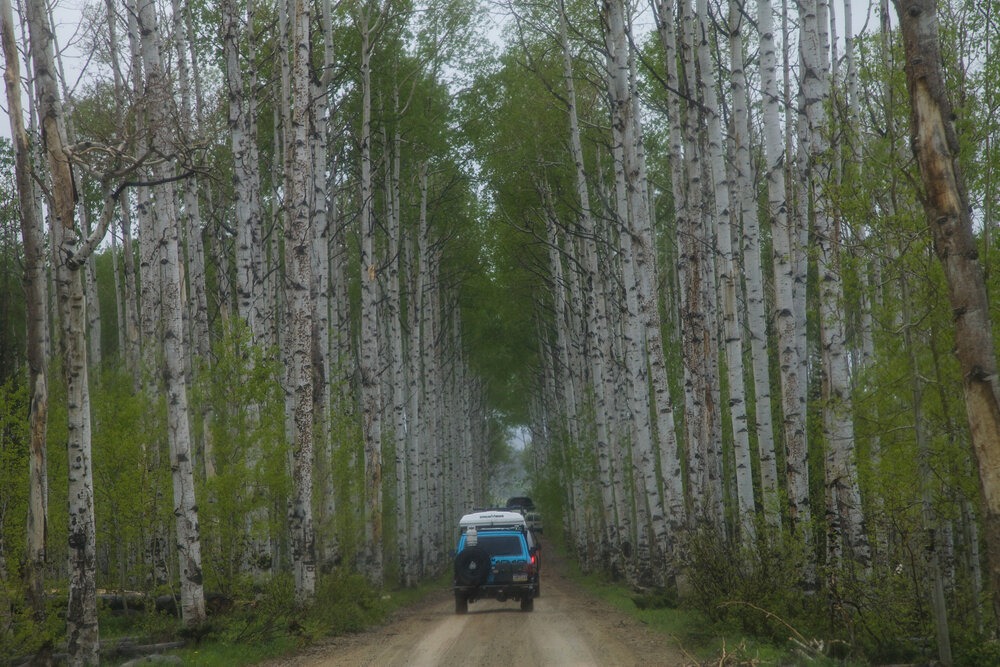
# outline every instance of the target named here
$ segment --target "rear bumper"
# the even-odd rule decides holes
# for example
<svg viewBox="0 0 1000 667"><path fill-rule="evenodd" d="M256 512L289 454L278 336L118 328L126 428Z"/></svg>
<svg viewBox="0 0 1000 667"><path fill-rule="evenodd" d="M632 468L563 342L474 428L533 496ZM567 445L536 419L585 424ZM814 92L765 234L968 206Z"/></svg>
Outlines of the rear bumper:
<svg viewBox="0 0 1000 667"><path fill-rule="evenodd" d="M534 598L537 594L537 588L534 582L525 583L485 584L477 586L466 586L454 585L453 590L455 596L464 598L471 602L480 599L495 599L501 601L512 599Z"/></svg>

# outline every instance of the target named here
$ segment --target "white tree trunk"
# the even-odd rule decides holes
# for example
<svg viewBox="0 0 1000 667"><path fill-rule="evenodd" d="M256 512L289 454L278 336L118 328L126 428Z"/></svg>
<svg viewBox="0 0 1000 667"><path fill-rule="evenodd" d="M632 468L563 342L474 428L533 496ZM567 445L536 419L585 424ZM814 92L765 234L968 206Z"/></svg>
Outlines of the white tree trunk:
<svg viewBox="0 0 1000 667"><path fill-rule="evenodd" d="M760 226L751 155L751 135L746 91L747 87L741 28L745 25L740 3L731 2L729 12L729 23L731 66L731 82L733 101L733 142L735 150L736 191L739 203L744 253L744 273L746 284L748 333L750 341L754 386L756 426L762 508L764 521L774 529L781 526L781 512L772 410L764 278Z"/></svg>
<svg viewBox="0 0 1000 667"><path fill-rule="evenodd" d="M703 150L699 136L699 114L692 112L687 114L683 129L685 177L685 202L678 207L676 218L680 238L678 264L681 293L681 323L684 364L688 474L688 496L691 502L691 525L720 530L723 526L721 459L719 434L721 422L717 399L718 352L715 339L714 286L714 268L705 248L712 247L707 235L705 166L702 159ZM687 87L684 94L696 97L695 36L695 17L688 1L679 4L678 50Z"/></svg>
<svg viewBox="0 0 1000 667"><path fill-rule="evenodd" d="M164 220L163 253L162 316L164 375L168 414L168 441L173 482L174 510L181 593L181 611L184 624L191 628L205 621L205 609L198 516L194 486L193 459L187 391L187 352L183 323L184 302L180 258L178 221L174 209L174 190L170 182L175 173L168 162L161 162L153 171L156 181L162 182L152 190L156 206ZM169 121L171 108L170 93L161 62L159 28L153 0L140 0L138 14L145 79L144 97L148 104L148 128L152 135L153 145L164 155L171 155L173 141Z"/></svg>
<svg viewBox="0 0 1000 667"><path fill-rule="evenodd" d="M372 50L370 17L363 9L359 14L358 21L361 34L361 68L362 86L361 175L360 189L361 203L361 341L359 362L365 460L365 566L371 583L381 586L384 577L382 550L382 442L382 401L379 379L380 364L377 303L379 298L378 267L375 251L376 221L373 209L373 200L371 142L371 68L370 61Z"/></svg>
<svg viewBox="0 0 1000 667"><path fill-rule="evenodd" d="M422 528L427 501L428 473L426 460L422 457L426 397L422 380L423 351L430 343L423 337L421 328L424 306L424 280L426 266L416 246L422 243L426 235L427 221L428 174L426 161L418 165L418 175L420 196L417 238L407 239L408 272L410 289L407 313L409 331L408 344L409 352L407 370L408 399L407 450L409 522L407 532L409 543L408 552L412 561L407 571L410 575L409 585L424 574Z"/></svg>
<svg viewBox="0 0 1000 667"><path fill-rule="evenodd" d="M96 665L99 661L99 638L96 589L96 561L94 495L91 450L91 426L85 322L86 302L79 264L72 264L79 238L75 225L76 192L67 153L62 106L56 82L49 14L44 2L33 0L25 5L30 33L31 59L34 67L36 108L42 130L46 160L51 180L50 233L56 259L55 276L68 407L68 549L69 595L66 617L69 665Z"/></svg>
<svg viewBox="0 0 1000 667"><path fill-rule="evenodd" d="M798 327L794 302L793 239L792 226L786 194L785 169L786 158L779 111L783 98L779 93L771 0L758 0L758 23L761 36L761 63L764 109L763 113L765 169L768 185L768 209L771 225L775 290L774 325L778 341L778 362L781 380L783 432L786 452L786 474L790 527L803 538L809 551L811 514L808 502L808 470L806 464L805 406L800 397L804 397L805 378L800 377L801 367L796 339Z"/></svg>
<svg viewBox="0 0 1000 667"><path fill-rule="evenodd" d="M682 123L680 89L677 58L678 54L675 19L671 1L657 0L654 5L657 21L657 29L665 55L665 62L667 94L667 117L669 129L669 142L668 161L670 165L671 183L675 212L675 218L678 222L688 219L690 210L685 178L686 159L683 154L684 128ZM672 460L665 459L661 451L661 468L665 490L665 499L672 532L679 533L687 520L683 488L683 473L679 456L675 455Z"/></svg>
<svg viewBox="0 0 1000 667"><path fill-rule="evenodd" d="M738 312L736 263L732 239L730 200L734 185L727 176L719 106L714 81L709 79L714 72L709 51L709 40L713 26L708 10L708 0L697 0L698 27L697 34L697 54L703 111L706 115L710 182L714 184L715 246L718 252L716 267L722 301L723 333L728 378L729 404L733 443L733 463L735 470L737 510L739 522L738 528L745 541L753 541L755 507L744 377L742 334Z"/></svg>
<svg viewBox="0 0 1000 667"><path fill-rule="evenodd" d="M427 223L422 224L418 249L421 271L424 277L424 296L422 300L421 317L424 390L425 401L421 423L422 429L420 439L424 449L424 460L427 471L424 509L421 526L434 526L441 509L439 490L441 481L440 434L442 407L440 399L441 388L439 347L440 325L440 313L438 296L437 261L436 253L432 247ZM433 530L424 530L422 549L425 569L434 569L438 551L437 536Z"/></svg>
<svg viewBox="0 0 1000 667"><path fill-rule="evenodd" d="M605 302L600 290L602 284L598 254L599 240L591 206L578 119L572 54L570 48L564 1L559 1L559 27L563 61L563 77L566 89L567 108L570 131L570 147L574 162L576 192L580 210L581 242L584 246L584 311L586 315L586 356L592 367L595 430L598 470L605 544L604 549L613 560L620 554L618 547L618 520L611 469L611 453L610 424L613 419L609 405L608 394L612 393L607 358L609 347L609 335ZM612 563L613 569L621 566L617 563Z"/></svg>
<svg viewBox="0 0 1000 667"><path fill-rule="evenodd" d="M672 558L676 534L685 520L686 512L683 499L682 468L676 436L673 401L668 381L660 312L658 253L654 234L653 211L647 176L642 122L637 109L639 96L636 60L630 48L628 53L629 71L629 94L633 104L632 121L634 141L626 145L628 171L632 183L629 187L631 228L638 250L636 261L640 308L645 329L645 348L653 394L652 407L654 411L655 443L653 458L659 457L663 489L658 507L650 507L654 545L658 551L653 557L661 564L662 574L672 578L677 571ZM628 44L635 40L628 34ZM649 481L656 477L654 472Z"/></svg>
<svg viewBox="0 0 1000 667"><path fill-rule="evenodd" d="M852 401L843 316L843 286L839 264L839 231L825 187L829 180L827 129L825 103L829 96L829 77L826 42L827 8L825 0L804 3L802 44L803 88L809 135L809 164L807 170L814 208L814 227L818 249L817 264L819 291L820 327L825 382L824 391L824 433L827 446L826 473L829 562L837 565L845 555L865 573L870 566L870 551L864 526L856 467Z"/></svg>
<svg viewBox="0 0 1000 667"><path fill-rule="evenodd" d="M132 375L134 387L137 391L140 387L139 334L139 307L132 235L132 215L131 198L126 191L120 199L120 212L122 272L122 293L119 324L122 354L127 368ZM114 0L104 0L107 17L109 48L116 99L123 99L127 93L119 59L118 25L117 6ZM117 260L115 264L116 270L118 266Z"/></svg>
<svg viewBox="0 0 1000 667"><path fill-rule="evenodd" d="M28 367L28 387L30 399L28 465L29 481L25 567L26 593L35 621L44 622L46 617L44 583L48 510L46 441L48 418L48 355L49 327L47 308L48 301L45 276L44 228L37 194L32 178L31 149L23 121L20 80L20 62L14 35L13 13L9 0L0 0L0 35L5 63L4 78L11 132L15 151L15 177L18 197L23 248L23 280L27 323L26 352Z"/></svg>
<svg viewBox="0 0 1000 667"><path fill-rule="evenodd" d="M224 86L228 104L228 129L233 161L233 183L235 242L235 286L237 318L247 327L250 341L257 345L265 345L268 338L264 323L264 290L261 240L263 217L260 189L259 157L257 147L256 96L253 86L244 86L240 54L243 34L240 27L245 14L250 35L246 40L249 63L254 59L254 42L251 16L252 4L241 5L233 0L228 0L221 5L223 53L225 64ZM271 547L266 536L262 535L258 527L267 524L268 508L254 508L243 517L246 533L246 544L243 567L250 572L257 572L260 563L265 562ZM260 457L259 451L252 447L246 449L246 466L248 470L256 470ZM258 406L251 404L248 408L250 424L255 424L259 416ZM256 483L252 476L247 481L247 495L254 496Z"/></svg>
<svg viewBox="0 0 1000 667"><path fill-rule="evenodd" d="M631 83L632 70L623 5L617 0L607 0L602 3L605 31L605 42L608 49L607 72L614 142L615 196L615 215L621 228L619 236L625 291L625 354L627 373L626 385L632 429L632 461L638 496L636 500L637 540L635 552L638 575L642 580L662 577L663 571L654 572L653 563L660 569L668 564L663 558L669 551L666 521L656 468L656 452L650 410L654 407L659 418L670 412L669 396L661 393L666 387L654 381L656 391L650 396L650 373L657 364L662 365L662 345L659 333L659 313L652 287L656 282L648 204L644 197L641 126L636 115L636 104ZM661 439L672 435L672 420L669 427L658 421L657 426L671 431L657 433Z"/></svg>
<svg viewBox="0 0 1000 667"><path fill-rule="evenodd" d="M202 238L203 226L201 214L197 179L192 176L181 183L184 211L179 221L182 245L186 252L184 264L189 293L187 297L188 337L192 351L200 363L208 364L211 357L211 342L209 334L209 319L206 280L205 249ZM188 47L186 13L189 7L181 5L181 0L171 0L174 26L174 41L180 98L180 126L183 142L191 142L200 130L199 124L201 120L193 103L191 66L187 59L195 52ZM192 361L190 357L185 361L190 366Z"/></svg>
<svg viewBox="0 0 1000 667"><path fill-rule="evenodd" d="M408 452L406 378L406 361L404 357L402 297L400 281L402 232L400 203L400 154L403 144L398 127L390 145L386 139L386 154L392 158L385 160L388 245L388 280L386 296L391 373L391 385L390 390L394 423L394 448L397 516L398 548L400 563L400 579L403 583L410 579L410 527L404 519L407 515L408 487L410 478ZM394 91L394 114L399 114L398 91Z"/></svg>
<svg viewBox="0 0 1000 667"><path fill-rule="evenodd" d="M336 204L334 197L336 165L330 157L329 139L332 134L328 117L333 56L332 25L328 30L330 9L328 1L324 6L324 74L313 88L313 102L311 106L309 140L312 159L312 191L310 201L312 220L312 277L311 296L313 311L313 340L312 344L316 433L319 441L314 447L318 461L320 452L327 468L315 475L320 482L321 514L317 523L321 525L329 525L336 513L335 492L333 481L332 379L330 333L332 308L330 276L332 227L337 223ZM328 564L336 560L338 548L335 530L318 531L322 541L317 548Z"/></svg>
<svg viewBox="0 0 1000 667"><path fill-rule="evenodd" d="M262 343L261 312L263 305L263 282L260 274L262 253L261 238L262 225L257 144L256 107L254 89L244 85L239 55L241 39L239 5L233 0L226 0L222 8L223 48L225 60L225 79L228 104L228 122L233 158L233 173L236 237L236 290L239 315L248 325L255 342ZM248 42L252 61L254 49L252 37Z"/></svg>
<svg viewBox="0 0 1000 667"><path fill-rule="evenodd" d="M310 603L315 595L316 575L315 539L312 508L314 427L313 366L313 306L311 298L313 237L310 203L312 161L308 137L310 88L308 75L310 10L305 0L294 0L289 18L290 84L292 106L287 135L287 166L288 214L285 231L285 294L288 318L285 328L289 362L287 387L291 400L294 440L292 444L292 497L289 507L289 526L296 601L300 604Z"/></svg>

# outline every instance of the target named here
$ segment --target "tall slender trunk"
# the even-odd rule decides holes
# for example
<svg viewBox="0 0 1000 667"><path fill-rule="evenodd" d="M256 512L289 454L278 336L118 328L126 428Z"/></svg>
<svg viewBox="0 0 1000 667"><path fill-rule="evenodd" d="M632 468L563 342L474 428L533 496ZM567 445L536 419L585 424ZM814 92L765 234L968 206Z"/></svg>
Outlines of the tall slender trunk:
<svg viewBox="0 0 1000 667"><path fill-rule="evenodd" d="M76 191L71 166L67 155L62 105L56 82L49 13L43 1L32 0L25 5L29 26L32 63L34 67L36 107L41 126L47 164L51 180L52 202L50 213L50 233L56 259L55 277L68 412L68 546L69 598L66 616L69 663L73 665L96 665L99 661L99 635L97 611L94 494L91 449L91 425L85 321L86 303L80 265L72 263L80 237L75 225Z"/></svg>
<svg viewBox="0 0 1000 667"><path fill-rule="evenodd" d="M676 216L680 238L678 266L681 295L682 342L684 363L685 410L690 510L688 517L691 524L718 530L723 528L721 462L716 446L718 431L715 427L718 415L715 397L717 362L714 319L709 294L713 292L714 275L707 251L711 244L707 237L705 207L706 188L703 157L705 151L700 141L699 113L692 109L686 116L683 128L685 183L685 199ZM697 81L694 44L695 38L694 17L689 1L679 3L677 42L686 95L693 99L697 97Z"/></svg>
<svg viewBox="0 0 1000 667"><path fill-rule="evenodd" d="M289 42L286 46L291 52L291 112L287 129L287 173L288 207L285 231L285 290L288 318L285 328L289 359L287 389L290 393L294 442L292 446L292 497L289 507L290 544L297 602L302 605L311 602L315 594L316 576L315 539L312 508L314 425L313 369L313 309L311 300L313 235L311 226L310 193L312 160L308 137L310 88L308 74L310 9L306 0L294 0L289 18Z"/></svg>
<svg viewBox="0 0 1000 667"><path fill-rule="evenodd" d="M13 13L9 0L0 0L0 34L5 64L4 78L12 136L15 150L15 178L18 196L24 259L23 284L25 295L27 334L28 387L30 400L29 421L29 480L25 575L27 598L36 621L44 622L46 617L44 583L48 512L46 439L48 419L48 351L49 329L45 272L44 229L38 198L32 178L31 150L23 122L20 81L20 62L14 36Z"/></svg>
<svg viewBox="0 0 1000 667"><path fill-rule="evenodd" d="M406 383L406 360L404 356L402 297L400 278L402 260L401 253L402 234L400 190L400 170L402 139L397 123L391 143L385 136L386 155L391 157L385 159L388 245L387 323L391 366L391 383L390 390L394 423L393 435L394 447L397 515L401 517L397 529L400 534L397 545L400 562L400 580L406 582L410 577L408 570L411 563L409 552L411 544L409 533L410 527L405 520L408 496L407 489L409 481L407 442L408 402L405 395ZM399 91L394 89L394 116L399 116Z"/></svg>
<svg viewBox="0 0 1000 667"><path fill-rule="evenodd" d="M203 223L200 208L199 185L195 177L182 182L183 214L179 221L182 244L186 281L189 286L185 313L188 319L188 339L195 355L202 364L208 364L211 357L211 345L207 293L205 251L203 239ZM193 144L201 130L199 117L193 99L192 69L196 62L193 58L188 62L193 52L188 46L189 38L186 17L190 8L186 3L183 7L180 0L171 0L173 17L174 39L180 98L180 112L182 140Z"/></svg>
<svg viewBox="0 0 1000 667"><path fill-rule="evenodd" d="M424 573L423 548L421 528L427 501L427 463L423 455L423 443L426 397L423 391L422 372L423 351L428 343L421 329L424 305L424 284L426 266L416 246L426 236L428 184L427 162L421 162L418 167L419 201L418 227L416 237L407 239L408 281L410 288L407 313L409 332L408 343L409 353L407 370L408 400L407 460L409 491L408 495L409 521L407 535L410 542L408 552L412 560L411 566L407 571L410 575L409 585Z"/></svg>
<svg viewBox="0 0 1000 667"><path fill-rule="evenodd" d="M775 528L781 526L781 512L772 410L765 290L760 225L751 159L751 137L746 90L747 86L741 29L746 25L740 3L730 2L728 29L729 27L731 64L731 84L733 99L733 142L735 151L736 191L740 207L739 216L742 223L743 252L747 302L747 331L750 343L754 387L755 413L762 513L767 525Z"/></svg>
<svg viewBox="0 0 1000 667"><path fill-rule="evenodd" d="M441 410L440 397L439 316L437 270L437 258L431 242L426 216L422 220L418 243L418 251L424 286L421 313L422 345L423 366L425 407L421 421L422 430L420 438L425 450L426 473L425 492L426 501L423 508L422 525L433 525L440 509L438 490L440 479L440 441L438 437ZM433 568L435 559L438 555L436 537L433 531L425 530L422 547L425 569Z"/></svg>
<svg viewBox="0 0 1000 667"><path fill-rule="evenodd" d="M241 40L239 7L235 0L226 0L222 8L223 49L225 60L225 80L228 105L228 123L234 164L233 173L236 237L236 287L238 312L249 327L255 343L262 343L260 315L263 293L260 261L262 220L260 196L260 178L258 162L255 94L252 86L245 86L240 61L240 44ZM251 64L253 59L253 38L249 42Z"/></svg>
<svg viewBox="0 0 1000 667"><path fill-rule="evenodd" d="M807 554L811 552L810 527L811 515L808 499L808 478L805 419L804 390L805 378L800 376L801 366L796 338L799 327L794 299L794 248L796 244L786 191L785 168L786 152L782 137L782 126L779 109L785 99L779 92L771 0L758 0L758 23L761 36L761 66L763 83L765 168L768 185L768 211L771 223L775 292L774 325L778 341L778 362L781 382L782 424L786 455L786 475L790 528L805 541Z"/></svg>
<svg viewBox="0 0 1000 667"><path fill-rule="evenodd" d="M605 302L599 291L602 283L598 255L598 234L591 207L578 117L572 55L569 44L565 2L559 1L559 30L563 61L563 77L566 90L567 108L570 131L570 145L575 167L575 184L580 213L579 218L581 241L584 246L584 310L586 314L586 355L592 367L592 382L598 473L602 507L602 524L605 530L605 549L611 558L617 558L618 527L611 470L610 437L610 423L613 419L609 409L610 375L607 362L608 346L608 329ZM614 562L611 567L616 569L621 566Z"/></svg>
<svg viewBox="0 0 1000 667"><path fill-rule="evenodd" d="M676 575L676 568L673 558L677 529L683 522L683 500L681 464L675 428L674 408L667 373L660 308L658 252L654 230L654 213L647 174L643 128L639 107L638 77L636 59L630 48L627 52L629 97L632 101L631 121L633 140L626 144L626 165L629 176L630 233L635 239L639 305L644 328L645 348L652 392L653 423L655 430L654 450L651 454L651 467L655 470L656 464L653 459L659 458L660 473L647 472L647 484L663 484L663 494L647 492L650 501L651 523L656 560L660 563L661 574L670 580ZM622 20L628 43L632 45L631 23L626 21L623 3Z"/></svg>
<svg viewBox="0 0 1000 667"><path fill-rule="evenodd" d="M310 135L309 139L312 161L310 206L312 214L312 275L311 298L314 313L312 339L315 432L318 441L314 448L318 462L321 454L329 466L315 477L321 482L320 493L323 509L317 523L328 522L335 515L335 493L332 476L333 427L332 422L332 383L330 359L330 320L331 306L330 267L331 229L337 217L329 213L333 203L331 192L335 180L327 174L330 163L328 121L329 76L324 76L313 88L313 104L310 116ZM333 531L324 531L323 543L319 545L317 555L335 556L337 545ZM327 53L323 58L332 59L332 53Z"/></svg>
<svg viewBox="0 0 1000 667"><path fill-rule="evenodd" d="M941 54L935 3L930 0L915 0L906 5L894 0L901 23L906 61L905 69L911 104L911 142L920 171L924 194L922 198L936 253L944 269L955 326L955 349L961 370L973 448L977 461L983 502L982 517L989 562L995 619L1000 619L1000 393L987 294L972 228L972 219L964 177L959 166L959 147L952 108L941 68Z"/></svg>
<svg viewBox="0 0 1000 667"><path fill-rule="evenodd" d="M102 363L101 335L101 317L97 294L96 273L96 265L92 260L82 264L84 289L86 302L85 313L88 354L87 362L92 372L99 369ZM55 58L54 62L56 78L62 89L63 121L66 145L76 144L77 138L73 121L74 103L68 85L60 46L53 16L49 15L49 26ZM80 239L89 238L93 231L90 213L87 206L83 205L77 211ZM84 251L81 245L77 252L86 252L89 259L91 251Z"/></svg>
<svg viewBox="0 0 1000 667"><path fill-rule="evenodd" d="M160 392L157 382L156 370L158 343L161 339L163 262L160 240L165 238L163 216L153 202L151 188L142 187L136 190L139 245L137 281L139 285L139 364L137 374L137 384L150 404L154 404ZM146 538L147 561L152 566L152 581L157 585L165 585L170 581L169 560L169 528L164 523L160 509L164 502L162 488L154 487L149 513L150 525ZM144 66L138 16L138 0L129 0L127 12L131 83L132 93L137 100L144 100ZM150 435L149 440L142 443L141 450L144 465L157 469L162 463L162 440L155 435ZM136 134L149 133L149 120L143 112L136 115ZM151 182L156 178L147 166L142 174Z"/></svg>
<svg viewBox="0 0 1000 667"><path fill-rule="evenodd" d="M630 421L632 475L636 490L634 509L636 518L633 564L637 570L631 575L648 584L652 576L653 548L650 520L651 513L656 512L662 521L661 503L653 465L653 431L650 416L649 370L643 350L643 322L640 310L639 281L636 265L637 256L644 249L634 247L629 194L632 162L629 155L634 141L633 110L628 82L629 70L626 53L627 45L621 6L617 0L607 0L601 4L607 51L607 83L611 108L615 184L613 209L614 223L619 227L618 236L621 254L625 302L623 312L626 376L625 385Z"/></svg>
<svg viewBox="0 0 1000 667"><path fill-rule="evenodd" d="M164 161L154 168L155 180L161 184L153 187L153 195L156 207L164 222L162 241L162 316L163 374L167 401L168 421L167 435L172 473L177 554L180 568L181 610L184 624L191 628L205 621L205 609L198 515L195 494L187 379L187 364L188 354L183 325L184 300L180 258L179 225L175 211L175 193L171 183L176 174L168 162ZM170 94L159 51L159 27L153 0L140 0L138 14L145 79L144 98L147 104L147 115L153 147L163 155L171 155L173 139L170 122Z"/></svg>
<svg viewBox="0 0 1000 667"><path fill-rule="evenodd" d="M671 187L675 211L675 221L687 220L689 207L685 177L685 161L683 153L684 129L681 112L680 85L678 67L677 27L672 2L665 0L656 0L653 4L657 22L657 29L665 56L667 99L667 119L669 128L668 159L671 177ZM661 443L661 473L663 477L667 515L673 533L678 533L686 522L686 508L683 490L683 474L680 457L676 453L669 460L664 457L665 449Z"/></svg>
<svg viewBox="0 0 1000 667"><path fill-rule="evenodd" d="M378 266L375 254L375 238L377 226L373 208L371 125L371 59L372 52L370 15L363 9L359 14L361 37L362 113L361 148L361 293L361 351L359 367L361 379L363 430L365 457L365 541L367 574L372 583L380 586L384 580L382 547L382 425L381 421L382 401L379 380L379 369L378 301L379 297Z"/></svg>
<svg viewBox="0 0 1000 667"><path fill-rule="evenodd" d="M734 185L727 176L720 112L714 81L709 79L714 71L709 50L709 40L713 25L708 12L708 0L697 0L698 27L697 36L697 59L703 109L707 119L709 168L714 189L715 246L720 254L716 263L722 302L723 331L728 379L729 404L733 443L733 460L735 471L738 529L746 541L752 541L754 536L754 512L755 508L743 365L743 342L738 312L736 262L733 248L731 222L731 193Z"/></svg>
<svg viewBox="0 0 1000 667"><path fill-rule="evenodd" d="M840 267L840 231L826 187L832 177L825 105L830 95L827 33L828 7L825 0L804 3L802 43L803 89L808 136L808 161L806 165L806 195L813 201L814 229L818 250L817 262L824 377L824 433L826 441L826 466L828 549L830 564L843 567L842 558L849 558L864 577L870 567L870 550L864 526L855 455L853 411L843 318L843 280Z"/></svg>

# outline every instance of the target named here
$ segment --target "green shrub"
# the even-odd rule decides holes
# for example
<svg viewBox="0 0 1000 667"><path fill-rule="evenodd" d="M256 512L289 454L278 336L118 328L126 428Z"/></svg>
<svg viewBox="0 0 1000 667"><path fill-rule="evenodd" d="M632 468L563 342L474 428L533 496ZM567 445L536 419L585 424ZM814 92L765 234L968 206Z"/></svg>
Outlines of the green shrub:
<svg viewBox="0 0 1000 667"><path fill-rule="evenodd" d="M307 627L314 636L338 635L348 632L356 632L383 619L388 611L388 606L377 591L359 574L337 572L323 578L319 583L315 603L308 611L305 619Z"/></svg>
<svg viewBox="0 0 1000 667"><path fill-rule="evenodd" d="M684 544L682 566L686 584L682 593L683 603L698 609L710 619L724 625L730 625L742 632L773 641L785 642L790 635L793 624L813 617L808 600L804 599L799 575L803 555L801 547L791 539L759 540L755 545L745 546L712 533L702 532L695 535Z"/></svg>

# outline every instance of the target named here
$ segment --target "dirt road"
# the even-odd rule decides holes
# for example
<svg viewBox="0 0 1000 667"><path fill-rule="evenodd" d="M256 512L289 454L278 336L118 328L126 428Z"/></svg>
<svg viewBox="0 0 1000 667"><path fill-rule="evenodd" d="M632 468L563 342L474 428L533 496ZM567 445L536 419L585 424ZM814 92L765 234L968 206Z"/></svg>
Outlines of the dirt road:
<svg viewBox="0 0 1000 667"><path fill-rule="evenodd" d="M501 603L485 599L471 604L467 615L455 615L453 597L448 589L434 593L418 603L398 612L383 626L358 634L332 639L295 658L267 663L273 667L289 665L294 667L429 666L474 665L478 667L515 666L519 667L650 666L680 667L696 663L680 649L674 638L653 632L644 625L589 594L563 575L555 553L543 551L544 566L541 575L541 596L536 599L533 612L521 612L516 601Z"/></svg>

